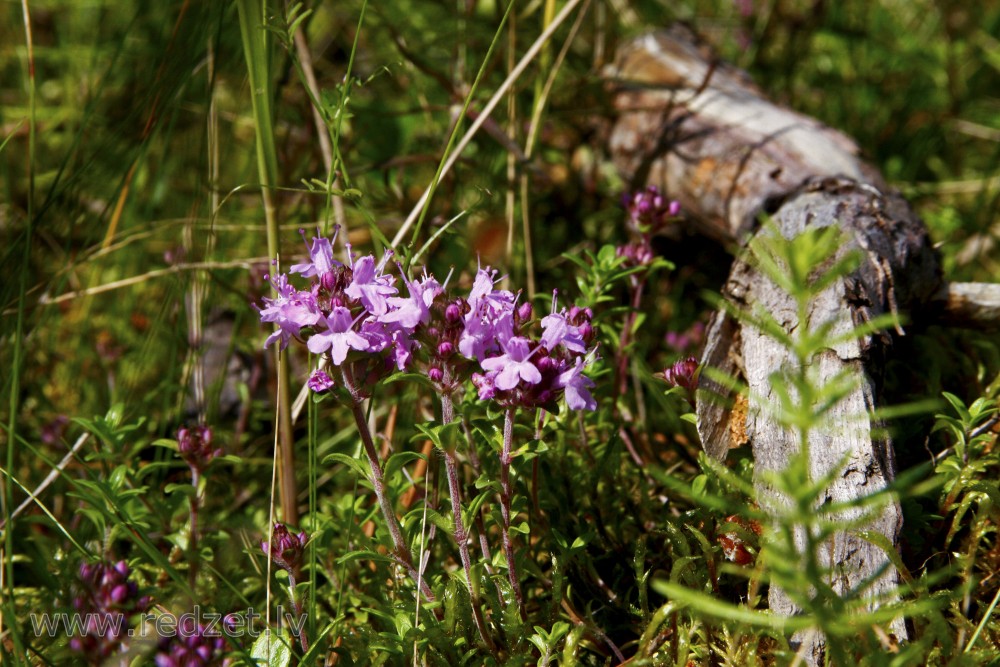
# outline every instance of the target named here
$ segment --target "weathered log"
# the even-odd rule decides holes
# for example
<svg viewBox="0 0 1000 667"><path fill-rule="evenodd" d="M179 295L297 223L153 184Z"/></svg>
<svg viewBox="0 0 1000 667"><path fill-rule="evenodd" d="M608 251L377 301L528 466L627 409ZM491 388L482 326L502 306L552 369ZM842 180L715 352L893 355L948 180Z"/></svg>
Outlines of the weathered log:
<svg viewBox="0 0 1000 667"><path fill-rule="evenodd" d="M988 331L1000 331L1000 284L986 283L947 283L935 296L932 305L936 306L939 322L952 326L958 326Z"/></svg>
<svg viewBox="0 0 1000 667"><path fill-rule="evenodd" d="M857 271L824 290L811 304L810 322L799 322L792 299L741 256L734 263L722 295L738 307L764 308L790 331L836 319L839 333L882 313L900 314L900 321L947 290L924 226L903 199L887 190L882 176L860 158L857 145L843 134L767 100L744 73L721 62L686 29L681 27L640 37L622 48L610 73L618 116L609 141L618 171L634 186L655 185L680 203L697 231L730 245L742 244L759 232L759 214L769 213L782 234L790 238L809 227L840 226L847 240L837 254L860 250L864 258ZM742 319L734 319L723 309L716 313L709 327L702 363L743 379L749 387L749 404L731 410L725 402L698 400L698 431L707 453L722 460L731 447L749 443L754 454L758 494L764 503L772 496L760 473L782 469L798 448L797 438L775 420L767 405L775 402L772 374L790 362L790 352ZM816 360L821 377L829 380L846 371L855 379L855 389L836 406L833 426L814 431L810 440L810 467L814 480L848 461L824 501L850 502L886 488L895 475L892 445L867 419L877 403L882 371L894 331L840 343ZM823 556L838 573L832 584L837 593L847 594L875 575L869 594L890 600L899 578L883 552L852 531L837 534ZM896 544L902 520L898 506L890 502L879 509L868 526ZM821 661L824 640L815 635L796 637L809 664ZM799 612L784 592L773 586L768 596L771 609L788 615ZM723 394L727 392L703 374L700 389ZM890 626L899 639L905 638L905 627L899 619Z"/></svg>

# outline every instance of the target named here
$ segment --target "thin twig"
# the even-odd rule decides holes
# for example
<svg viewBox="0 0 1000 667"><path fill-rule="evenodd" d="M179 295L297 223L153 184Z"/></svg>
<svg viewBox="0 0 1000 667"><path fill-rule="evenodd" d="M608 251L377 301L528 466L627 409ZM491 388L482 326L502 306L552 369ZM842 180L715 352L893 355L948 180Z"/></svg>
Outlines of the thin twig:
<svg viewBox="0 0 1000 667"><path fill-rule="evenodd" d="M72 299L99 294L144 282L152 279L188 271L239 268L251 269L255 265L266 262L267 258L259 257L225 262L211 262L211 261L176 264L166 268L153 270L143 274L93 287L65 293L55 297L50 297L45 293L38 300L39 305L51 305L61 303Z"/></svg>
<svg viewBox="0 0 1000 667"><path fill-rule="evenodd" d="M41 502L38 497L46 489L58 478L88 440L90 436L89 432L81 434L69 451L63 458L49 473L46 477L10 515L9 518L0 520L0 530L6 526L7 521L11 521L19 515L29 506L36 503L41 506Z"/></svg>

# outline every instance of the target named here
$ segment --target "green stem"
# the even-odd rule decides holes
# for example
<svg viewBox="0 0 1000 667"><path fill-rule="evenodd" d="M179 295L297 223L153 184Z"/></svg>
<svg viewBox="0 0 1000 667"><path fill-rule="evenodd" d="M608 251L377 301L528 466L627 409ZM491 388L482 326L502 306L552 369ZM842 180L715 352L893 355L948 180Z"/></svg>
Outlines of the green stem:
<svg viewBox="0 0 1000 667"><path fill-rule="evenodd" d="M19 279L13 358L10 371L9 420L7 432L6 469L12 475L15 470L15 459L17 419L19 408L21 372L23 357L26 282L29 270L33 230L35 178L34 168L36 144L36 89L35 66L30 13L27 0L21 0L27 52L29 111L27 166L28 176L28 192L24 244ZM17 598L15 593L13 525L12 514L14 508L13 487L6 477L0 477L2 484L2 501L5 520L3 558L5 592L2 615L11 621L18 617L14 603ZM18 656L27 656L17 624L10 621L9 628L4 628L0 618L0 631L9 634L14 649L12 653L17 664L27 662Z"/></svg>
<svg viewBox="0 0 1000 667"><path fill-rule="evenodd" d="M388 527L393 544L395 557L403 565L428 601L434 601L434 596L428 585L415 567L411 551L403 536L400 524L390 502L386 491L380 459L372 438L363 406L363 400L352 382L350 374L346 369L342 369L342 376L345 385L352 397L351 405L352 411L371 473L371 481L382 513Z"/></svg>
<svg viewBox="0 0 1000 667"><path fill-rule="evenodd" d="M271 49L269 32L264 28L266 21L267 0L236 0L250 86L255 129L258 170L265 216L268 255L280 264L280 233L273 193L278 179L277 155L275 145L271 99L272 91L270 72ZM297 492L294 474L295 466L292 444L291 394L287 352L276 348L278 423L280 458L280 472L279 485L284 523L298 524Z"/></svg>
<svg viewBox="0 0 1000 667"><path fill-rule="evenodd" d="M300 624L299 636L300 646L304 654L308 653L309 647L309 642L307 630L304 624L301 624L302 612L302 606L297 593L297 584L296 579L293 573L289 572L289 597L294 611L296 615L296 623Z"/></svg>
<svg viewBox="0 0 1000 667"><path fill-rule="evenodd" d="M455 538L459 551L466 577L469 596L474 620L481 637L491 652L495 652L495 646L487 630L480 606L479 597L473 585L468 539L462 516L461 495L456 461L453 452L446 449L442 449L445 462L454 522ZM442 422L449 425L454 419L454 409L450 394L444 392L441 396ZM444 383L448 386L450 378L446 377Z"/></svg>
<svg viewBox="0 0 1000 667"><path fill-rule="evenodd" d="M200 475L198 469L191 466L193 493L190 500L190 531L188 547L189 556L188 557L189 585L192 590L196 590L196 584L199 560L197 551L198 547L198 529L199 493Z"/></svg>
<svg viewBox="0 0 1000 667"><path fill-rule="evenodd" d="M508 566L508 576L518 607L522 620L527 620L523 596L516 570L515 557L510 531L511 515L511 506L513 495L510 477L510 467L512 460L512 443L515 408L508 408L505 412L505 417L503 437L503 446L500 458L501 506L501 513L503 522L502 531L502 537L503 547Z"/></svg>

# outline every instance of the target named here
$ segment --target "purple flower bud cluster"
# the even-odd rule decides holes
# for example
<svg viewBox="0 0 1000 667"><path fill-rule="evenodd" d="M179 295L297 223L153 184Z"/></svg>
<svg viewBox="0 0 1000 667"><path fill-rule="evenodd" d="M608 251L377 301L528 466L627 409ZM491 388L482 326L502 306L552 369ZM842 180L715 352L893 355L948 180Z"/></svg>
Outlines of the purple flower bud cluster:
<svg viewBox="0 0 1000 667"><path fill-rule="evenodd" d="M699 364L698 360L694 356L678 361L668 368L663 371L663 377L669 384L683 388L692 391L697 387Z"/></svg>
<svg viewBox="0 0 1000 667"><path fill-rule="evenodd" d="M212 448L212 429L205 425L198 425L190 428L185 427L178 430L177 439L180 456L186 461L193 471L202 472L213 459L222 455L222 448Z"/></svg>
<svg viewBox="0 0 1000 667"><path fill-rule="evenodd" d="M179 617L174 636L162 637L158 644L154 662L157 667L207 667L221 663L226 644L226 638L218 629L208 630L187 613Z"/></svg>
<svg viewBox="0 0 1000 667"><path fill-rule="evenodd" d="M642 240L616 247L616 255L619 257L624 257L626 261L624 263L626 267L645 266L652 264L655 258L655 254L651 244L647 238L643 238Z"/></svg>
<svg viewBox="0 0 1000 667"><path fill-rule="evenodd" d="M284 524L276 522L273 527L271 542L263 539L260 544L262 550L271 560L277 566L293 574L301 566L305 548L309 538L305 532L292 534Z"/></svg>
<svg viewBox="0 0 1000 667"><path fill-rule="evenodd" d="M469 375L481 399L494 399L506 405L547 406L563 395L572 409L597 409L589 390L595 384L582 373L595 352L588 349L594 338L590 309L557 310L554 298L551 314L541 319L541 339L533 340L527 330L532 321L532 307L510 291L495 288L497 271L480 267L467 297L449 298L440 283L426 272L418 281L400 277L408 295L400 296L399 280L384 271L390 254L378 262L371 255L351 260L349 267L333 259L331 239L314 238L308 246L310 261L292 266L290 271L311 280L308 289L300 290L291 285L287 275L281 274L271 281L278 296L262 299L261 321L277 325L264 346L277 342L284 348L294 338L304 342L312 353L325 355L335 367L362 361L383 374L393 366L400 371L418 367L443 393L451 394ZM315 392L329 391L335 382L322 370L311 377L308 385ZM354 365L350 376L358 377ZM361 379L370 381L371 371Z"/></svg>
<svg viewBox="0 0 1000 667"><path fill-rule="evenodd" d="M680 204L675 200L669 200L654 186L649 186L644 189L627 196L624 203L628 214L628 221L635 230L644 233L655 231L671 218L677 217L680 212Z"/></svg>
<svg viewBox="0 0 1000 667"><path fill-rule="evenodd" d="M145 611L151 602L147 596L139 596L137 584L129 579L130 570L125 560L115 563L82 563L79 568L79 594L73 598L72 605L84 623L81 634L70 638L69 645L74 652L81 654L91 663L101 663L111 655L126 649L127 632L130 616Z"/></svg>

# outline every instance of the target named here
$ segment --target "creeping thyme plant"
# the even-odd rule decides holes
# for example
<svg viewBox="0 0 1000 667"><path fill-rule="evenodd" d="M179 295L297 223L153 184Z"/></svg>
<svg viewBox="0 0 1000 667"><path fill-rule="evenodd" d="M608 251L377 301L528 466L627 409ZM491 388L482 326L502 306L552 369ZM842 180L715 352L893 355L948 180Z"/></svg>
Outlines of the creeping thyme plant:
<svg viewBox="0 0 1000 667"><path fill-rule="evenodd" d="M590 309L559 308L554 291L551 312L540 319L541 333L531 339L532 306L509 291L496 288L497 271L479 268L467 297L449 298L443 285L426 272L417 280L396 276L386 271L390 252L379 262L371 255L355 258L347 247L348 264L333 259L333 239L314 238L309 246L309 262L292 266L290 272L312 280L306 289L295 289L286 273L272 279L277 298L265 298L260 321L276 325L265 345L277 342L284 348L293 338L301 341L331 369L337 379L321 368L312 373L307 386L320 395L339 387L354 416L369 467L369 477L392 540L392 553L428 602L436 599L404 536L385 486L382 460L375 447L363 405L392 370L422 374L439 400L442 426L455 420L454 401L471 385L480 401L492 401L504 414L502 448L499 452L503 550L510 585L521 619L527 619L511 534L511 504L513 497L510 470L513 459L514 422L518 411L555 410L563 395L568 409L596 410L596 402L589 390L595 383L582 372L596 357ZM454 527L477 627L484 642L493 648L474 590L455 456L445 448L443 453L446 464ZM397 281L404 283L408 295L401 296Z"/></svg>

